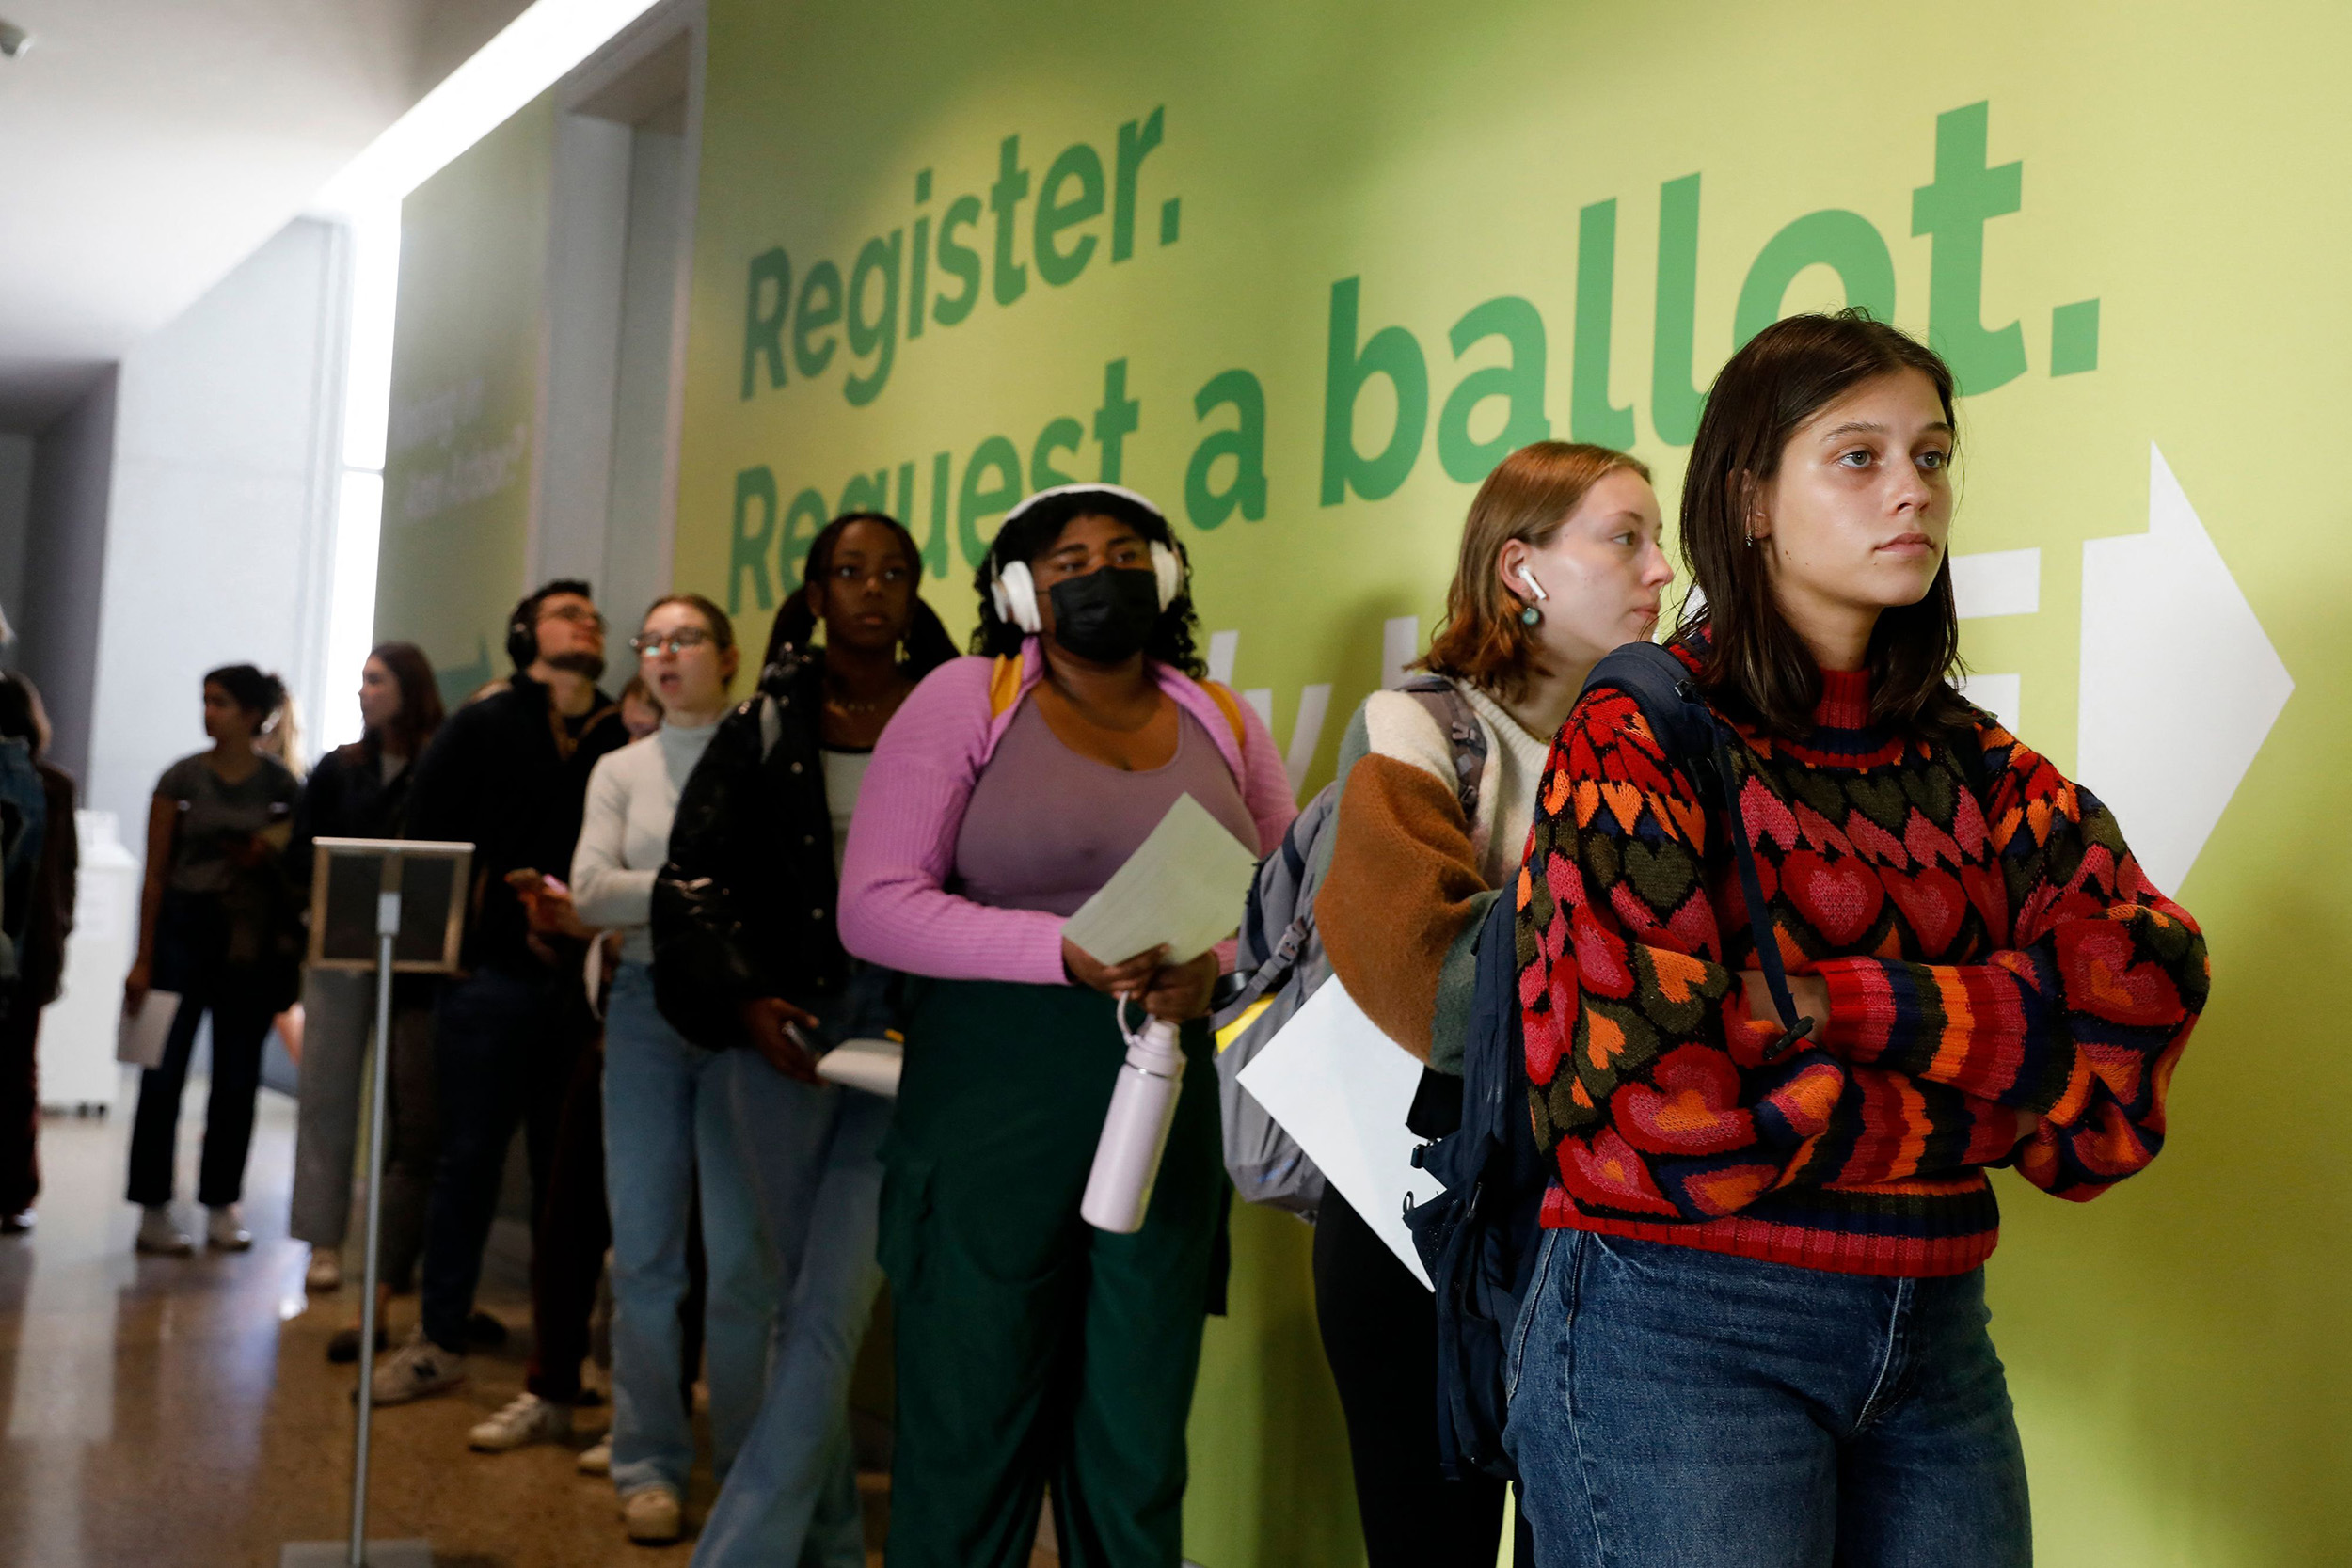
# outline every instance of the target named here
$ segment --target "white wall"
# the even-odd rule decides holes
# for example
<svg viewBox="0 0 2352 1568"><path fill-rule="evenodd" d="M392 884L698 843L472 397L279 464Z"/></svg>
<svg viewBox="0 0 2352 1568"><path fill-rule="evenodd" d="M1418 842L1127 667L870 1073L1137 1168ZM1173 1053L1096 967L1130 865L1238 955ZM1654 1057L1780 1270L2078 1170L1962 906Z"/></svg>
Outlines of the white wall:
<svg viewBox="0 0 2352 1568"><path fill-rule="evenodd" d="M324 669L348 299L348 242L341 228L299 219L272 239L171 325L136 346L121 364L95 671L87 803L121 814L127 838L135 838L157 775L174 759L201 748L200 675L217 665L247 661L282 675L313 733L329 679L357 681L358 673Z"/></svg>

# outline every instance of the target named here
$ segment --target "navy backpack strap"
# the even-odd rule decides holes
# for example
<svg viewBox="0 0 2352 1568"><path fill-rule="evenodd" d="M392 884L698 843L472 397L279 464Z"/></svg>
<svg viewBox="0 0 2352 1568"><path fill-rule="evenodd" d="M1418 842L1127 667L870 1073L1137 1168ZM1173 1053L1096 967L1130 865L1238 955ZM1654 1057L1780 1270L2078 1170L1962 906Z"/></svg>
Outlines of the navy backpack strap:
<svg viewBox="0 0 2352 1568"><path fill-rule="evenodd" d="M1797 1013L1739 803L1730 751L1732 733L1705 699L1689 669L1670 651L1654 643L1625 644L1602 658L1586 680L1585 692L1603 687L1617 689L1635 699L1658 737L1669 766L1690 780L1703 803L1711 794L1731 839L1758 961L1785 1032L1763 1054L1767 1063L1780 1058L1813 1029L1816 1021Z"/></svg>

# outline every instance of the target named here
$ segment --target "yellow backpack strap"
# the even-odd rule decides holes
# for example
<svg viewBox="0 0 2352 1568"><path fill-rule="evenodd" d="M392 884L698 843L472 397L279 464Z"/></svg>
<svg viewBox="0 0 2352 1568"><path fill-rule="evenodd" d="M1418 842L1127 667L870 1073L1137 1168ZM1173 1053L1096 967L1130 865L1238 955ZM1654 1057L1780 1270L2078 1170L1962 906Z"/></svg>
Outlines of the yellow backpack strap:
<svg viewBox="0 0 2352 1568"><path fill-rule="evenodd" d="M992 719L1000 716L1013 705L1020 695L1023 673L1022 659L1017 656L999 656L994 661L989 687Z"/></svg>
<svg viewBox="0 0 2352 1568"><path fill-rule="evenodd" d="M1239 701L1226 686L1216 681L1202 680L1199 684L1221 711L1233 734L1237 746L1247 746L1247 735Z"/></svg>

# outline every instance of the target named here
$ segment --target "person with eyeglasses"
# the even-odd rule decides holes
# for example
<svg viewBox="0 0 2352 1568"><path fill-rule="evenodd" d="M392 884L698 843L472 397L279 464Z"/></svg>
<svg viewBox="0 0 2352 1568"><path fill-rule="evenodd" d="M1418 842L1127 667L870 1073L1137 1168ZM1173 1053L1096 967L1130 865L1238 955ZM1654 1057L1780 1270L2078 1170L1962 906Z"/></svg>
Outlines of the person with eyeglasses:
<svg viewBox="0 0 2352 1568"><path fill-rule="evenodd" d="M606 626L585 580L550 580L519 602L508 623L507 650L516 669L507 682L452 713L415 767L406 832L413 839L469 842L475 846L461 973L443 987L434 1023L442 1141L427 1209L418 1333L376 1368L375 1400L389 1404L440 1392L462 1384L480 1270L508 1151L517 1127L525 1129L532 1197L534 1262L548 1242L547 1204L564 1110L581 1052L591 1046L596 1026L580 982L589 936L564 902L548 898L552 872L569 866L596 763L628 740L617 705L600 688Z"/></svg>
<svg viewBox="0 0 2352 1568"><path fill-rule="evenodd" d="M574 1222L550 1237L534 1271L534 1385L471 1432L471 1447L494 1452L568 1436L590 1307L608 1240L613 1249L613 1425L592 1466L612 1469L628 1537L644 1544L675 1540L680 1532L684 1473L692 1460L691 1368L682 1380L690 1221L699 1178L710 1285L706 1297L714 1470L723 1475L758 1405L775 1303L771 1275L731 1139L723 1072L662 1022L653 1004L647 917L681 787L712 739L739 659L729 617L706 596L683 593L656 599L628 645L663 718L657 730L599 760L592 773L567 894L547 893L541 916L598 930L622 943L608 999L600 1072L594 1053L581 1057L548 1208L571 1211Z"/></svg>

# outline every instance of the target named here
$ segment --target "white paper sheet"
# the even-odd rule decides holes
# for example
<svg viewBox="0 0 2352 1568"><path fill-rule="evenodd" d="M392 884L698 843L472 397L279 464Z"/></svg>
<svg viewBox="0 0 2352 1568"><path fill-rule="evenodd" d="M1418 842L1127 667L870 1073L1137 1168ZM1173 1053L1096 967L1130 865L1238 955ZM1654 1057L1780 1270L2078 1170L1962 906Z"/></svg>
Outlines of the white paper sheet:
<svg viewBox="0 0 2352 1568"><path fill-rule="evenodd" d="M1405 1125L1423 1068L1363 1014L1335 976L1328 978L1241 1073L1238 1081L1306 1151L1328 1180L1426 1288L1430 1283L1402 1216L1405 1199L1422 1202L1442 1191L1441 1182L1411 1164L1411 1152L1422 1141Z"/></svg>
<svg viewBox="0 0 2352 1568"><path fill-rule="evenodd" d="M1132 857L1065 923L1064 937L1104 964L1114 964L1165 943L1171 962L1188 961L1236 931L1258 857L1188 794L1179 797Z"/></svg>
<svg viewBox="0 0 2352 1568"><path fill-rule="evenodd" d="M903 1062L903 1045L894 1040L852 1038L825 1053L817 1062L818 1074L828 1081L886 1098L897 1098Z"/></svg>
<svg viewBox="0 0 2352 1568"><path fill-rule="evenodd" d="M137 1012L123 1011L119 1027L117 1061L151 1069L160 1066L164 1058L168 1032L176 1018L182 1000L180 993L150 990Z"/></svg>

